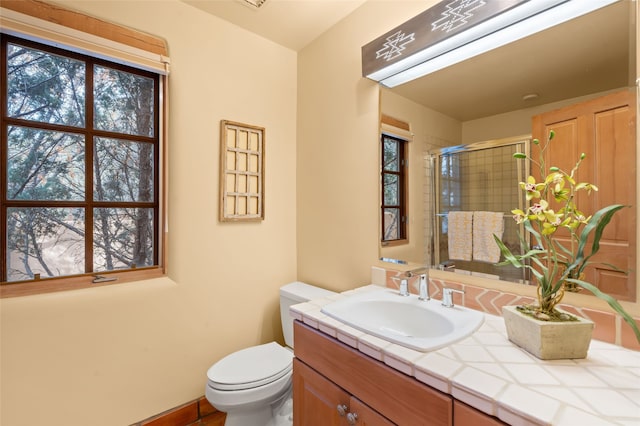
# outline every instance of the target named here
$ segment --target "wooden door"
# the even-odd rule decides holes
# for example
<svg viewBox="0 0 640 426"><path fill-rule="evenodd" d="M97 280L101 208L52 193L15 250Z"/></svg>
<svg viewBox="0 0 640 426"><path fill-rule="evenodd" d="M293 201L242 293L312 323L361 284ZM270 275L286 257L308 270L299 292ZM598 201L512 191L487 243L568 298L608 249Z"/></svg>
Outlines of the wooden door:
<svg viewBox="0 0 640 426"><path fill-rule="evenodd" d="M359 426L392 426L396 424L393 423L367 405L363 403L354 397L351 397L350 409L351 413L356 415L356 422L352 424Z"/></svg>
<svg viewBox="0 0 640 426"><path fill-rule="evenodd" d="M338 406L342 406L345 413L349 411L350 401L350 395L342 389L297 359L294 359L293 372L293 426L328 426L347 425L345 416L339 412Z"/></svg>
<svg viewBox="0 0 640 426"><path fill-rule="evenodd" d="M567 171L571 170L582 153L587 154L578 172L577 181L594 183L600 190L591 195L581 194L577 201L577 207L588 215L609 204L623 204L631 207L618 212L607 227L601 240L601 250L593 259L597 264L587 269L585 279L607 293L620 300L635 300L636 294L635 274L636 254L636 97L633 90L625 90L533 117L533 137L545 142L550 131L554 130L556 135L545 155L546 166L557 166ZM612 264L627 272L627 276L605 264ZM539 154L534 146L532 150L532 158L537 161ZM537 166L532 165L532 170L537 173Z"/></svg>

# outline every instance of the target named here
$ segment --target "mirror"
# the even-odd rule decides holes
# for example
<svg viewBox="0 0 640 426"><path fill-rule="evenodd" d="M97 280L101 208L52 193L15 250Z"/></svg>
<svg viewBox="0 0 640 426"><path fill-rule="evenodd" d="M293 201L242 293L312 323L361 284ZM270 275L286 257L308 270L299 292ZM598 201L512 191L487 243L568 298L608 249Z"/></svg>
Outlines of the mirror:
<svg viewBox="0 0 640 426"><path fill-rule="evenodd" d="M427 164L427 153L446 146L462 145L531 134L531 116L636 85L636 43L635 2L623 0L589 14L458 64L391 89L381 87L381 113L409 123L414 136L410 146L410 168L408 205L409 227L408 244L379 247L380 257L398 259L419 264L436 264L431 256L433 244L428 215L424 212L434 208L428 166L415 168L416 164Z"/></svg>

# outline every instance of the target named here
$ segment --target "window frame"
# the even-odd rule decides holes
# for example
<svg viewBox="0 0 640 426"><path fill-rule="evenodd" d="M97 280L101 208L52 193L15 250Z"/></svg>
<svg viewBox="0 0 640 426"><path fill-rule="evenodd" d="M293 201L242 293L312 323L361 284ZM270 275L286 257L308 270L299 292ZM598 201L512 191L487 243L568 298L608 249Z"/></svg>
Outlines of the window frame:
<svg viewBox="0 0 640 426"><path fill-rule="evenodd" d="M409 243L408 235L409 235L407 211L408 212L407 198L408 190L408 164L409 140L393 134L382 131L380 139L380 207L380 242L382 246L395 246ZM399 223L399 238L395 239L385 239L385 222L384 217L386 208L395 208L399 209L400 218ZM385 140L390 140L394 141L398 144L399 168L398 172L390 171L386 171L384 165L384 148ZM393 175L398 177L399 185L398 204L389 205L385 204L385 188L384 184L386 175Z"/></svg>
<svg viewBox="0 0 640 426"><path fill-rule="evenodd" d="M152 72L156 80L155 89L156 100L155 133L158 139L154 149L154 186L155 214L153 239L156 253L152 266L123 270L84 273L75 275L42 278L22 281L0 282L0 298L13 297L101 286L157 278L166 276L167 253L166 244L167 237L166 172L166 123L168 83L167 73ZM90 25L95 18L75 12L47 5L44 9L40 6L31 8L34 4L30 2L19 2L14 5L9 3L3 6L20 8L19 12L27 15L36 20L47 20L74 29L78 29L78 24L90 26L87 37L92 37L96 35L105 37L106 42L117 46L121 43L127 44L131 34L144 34L127 28L98 21L101 25ZM168 58L161 54L167 51L164 42L154 36L145 35L135 39L135 49L157 53L168 65ZM113 69L123 70L117 57L112 61L102 55L86 52L86 56L93 58L95 62ZM26 44L32 37L0 27L1 36L4 43L14 35ZM65 56L69 56L78 51L71 46L62 45L60 49L65 50ZM126 66L141 70L141 74L148 73L149 68L133 65L129 61ZM0 220L6 227L6 206L3 206ZM6 184L6 168L2 158L2 182ZM40 40L44 46L59 45L56 41ZM4 118L6 114L6 91L2 97L5 101L2 106ZM6 265L5 253L6 247L3 247L3 272ZM96 273L107 279L94 281ZM145 39L145 45L140 44L140 39ZM6 82L6 73L3 73L4 84Z"/></svg>

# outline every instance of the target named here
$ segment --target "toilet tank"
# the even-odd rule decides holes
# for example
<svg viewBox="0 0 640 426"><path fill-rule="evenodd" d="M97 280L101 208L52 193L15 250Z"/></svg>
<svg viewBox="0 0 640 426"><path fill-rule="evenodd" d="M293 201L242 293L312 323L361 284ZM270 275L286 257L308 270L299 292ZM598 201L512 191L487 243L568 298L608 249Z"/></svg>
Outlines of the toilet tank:
<svg viewBox="0 0 640 426"><path fill-rule="evenodd" d="M281 320L285 342L288 347L293 348L293 323L294 319L290 316L289 311L290 306L309 301L326 297L337 293L301 282L294 282L280 287L280 302Z"/></svg>

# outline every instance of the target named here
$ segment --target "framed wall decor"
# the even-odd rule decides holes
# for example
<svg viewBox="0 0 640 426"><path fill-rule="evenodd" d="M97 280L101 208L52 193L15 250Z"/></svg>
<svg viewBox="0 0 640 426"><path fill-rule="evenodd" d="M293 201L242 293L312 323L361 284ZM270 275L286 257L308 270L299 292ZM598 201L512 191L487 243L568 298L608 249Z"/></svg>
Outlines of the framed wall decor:
<svg viewBox="0 0 640 426"><path fill-rule="evenodd" d="M220 221L260 221L264 219L264 164L265 128L226 120L221 120L220 183Z"/></svg>

